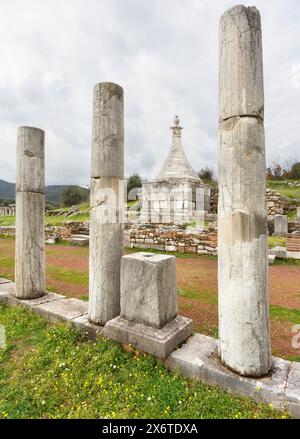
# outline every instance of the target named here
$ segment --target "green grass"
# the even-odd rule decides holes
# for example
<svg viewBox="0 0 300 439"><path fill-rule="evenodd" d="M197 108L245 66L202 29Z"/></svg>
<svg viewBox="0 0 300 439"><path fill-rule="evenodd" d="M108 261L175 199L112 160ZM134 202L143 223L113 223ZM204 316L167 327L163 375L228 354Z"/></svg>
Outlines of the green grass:
<svg viewBox="0 0 300 439"><path fill-rule="evenodd" d="M217 257L218 256L210 255L202 255L195 253L190 253L170 252L164 251L156 249L150 249L132 248L126 247L125 250L127 254L139 252L155 253L160 254L164 254L176 256L178 258L189 258L187 259L194 258L201 258L205 257L207 259L216 259Z"/></svg>
<svg viewBox="0 0 300 439"><path fill-rule="evenodd" d="M292 258L288 258L282 259L276 258L274 262L274 265L289 265L300 266L300 260L299 260Z"/></svg>
<svg viewBox="0 0 300 439"><path fill-rule="evenodd" d="M178 288L178 292L179 296L188 298L201 300L201 302L208 304L217 304L218 302L217 294L213 292L213 290L206 288L200 291L186 290L187 289Z"/></svg>
<svg viewBox="0 0 300 439"><path fill-rule="evenodd" d="M287 180L277 181L267 180L267 187L280 193L290 198L295 199L300 199L300 187L290 187L288 183L293 183L298 182L299 184L299 180Z"/></svg>
<svg viewBox="0 0 300 439"><path fill-rule="evenodd" d="M185 379L176 374L167 371L160 363L150 356L143 354L124 352L117 344L105 339L94 343L86 340L82 334L64 324L50 326L41 318L25 308L0 306L0 324L5 326L7 337L7 349L0 349L0 418L188 418L264 418L287 417L284 413L275 411L271 407L256 403L249 399L231 395L222 390Z"/></svg>
<svg viewBox="0 0 300 439"><path fill-rule="evenodd" d="M285 321L291 322L295 324L299 324L300 322L300 310L289 308L282 307L280 306L270 305L270 317L284 322Z"/></svg>
<svg viewBox="0 0 300 439"><path fill-rule="evenodd" d="M286 246L286 239L285 237L277 236L268 236L268 244L269 248L272 248L276 246Z"/></svg>
<svg viewBox="0 0 300 439"><path fill-rule="evenodd" d="M47 268L47 272L51 275L52 279L78 285L86 285L88 282L89 277L87 272L83 272L78 270L68 269L57 266L50 266Z"/></svg>
<svg viewBox="0 0 300 439"><path fill-rule="evenodd" d="M0 226L14 226L15 224L15 216L0 216Z"/></svg>

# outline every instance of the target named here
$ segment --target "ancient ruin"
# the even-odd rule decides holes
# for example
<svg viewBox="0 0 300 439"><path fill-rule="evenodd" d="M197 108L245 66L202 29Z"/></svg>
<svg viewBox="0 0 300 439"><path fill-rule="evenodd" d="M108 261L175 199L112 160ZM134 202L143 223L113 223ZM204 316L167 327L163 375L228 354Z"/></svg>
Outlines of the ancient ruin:
<svg viewBox="0 0 300 439"><path fill-rule="evenodd" d="M268 279L266 205L265 151L264 134L264 104L261 27L259 11L254 7L247 7L238 5L225 12L220 21L219 36L220 52L219 71L219 194L218 217L218 278L219 300L219 351L222 362L240 375L261 376L267 373L271 366L271 359L269 339Z"/></svg>
<svg viewBox="0 0 300 439"><path fill-rule="evenodd" d="M123 225L122 218L123 188L122 181L124 177L124 137L123 90L119 85L111 83L100 83L95 85L94 90L91 168L90 203L90 245L89 268L90 277L89 296L89 318L91 322L103 325L120 313L120 266L123 253Z"/></svg>
<svg viewBox="0 0 300 439"><path fill-rule="evenodd" d="M189 222L193 220L197 220L198 216L209 210L210 206L210 190L208 186L204 184L189 163L183 148L181 137L182 128L180 124L179 116L175 116L174 123L170 128L172 132L172 143L170 151L163 165L156 178L152 181L143 183L141 198L142 206L140 222L145 223L171 223L180 224Z"/></svg>
<svg viewBox="0 0 300 439"><path fill-rule="evenodd" d="M17 141L17 165L16 188L16 265L15 269L16 289L16 297L23 299L31 299L39 297L45 294L44 246L45 242L44 228L45 198L44 192L45 188L44 139L44 131L37 128L29 127L20 127L18 130Z"/></svg>

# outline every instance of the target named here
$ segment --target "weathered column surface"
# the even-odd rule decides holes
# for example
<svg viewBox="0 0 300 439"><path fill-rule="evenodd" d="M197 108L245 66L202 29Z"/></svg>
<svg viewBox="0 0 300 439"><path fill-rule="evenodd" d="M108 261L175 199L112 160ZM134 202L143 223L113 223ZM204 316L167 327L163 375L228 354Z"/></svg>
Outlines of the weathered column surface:
<svg viewBox="0 0 300 439"><path fill-rule="evenodd" d="M242 375L261 376L269 371L271 364L269 337L268 306L268 276L266 206L265 150L263 117L264 111L261 23L259 11L254 7L247 7L238 5L225 12L220 21L219 108L219 134L220 138L219 157L218 254L219 321L219 351L222 362L231 369Z"/></svg>
<svg viewBox="0 0 300 439"><path fill-rule="evenodd" d="M92 148L90 201L91 205L90 220L90 241L89 274L90 278L89 289L89 321L102 325L120 314L120 272L121 258L123 254L123 226L121 217L123 198L124 158L124 127L123 90L119 85L111 83L99 83L94 86L93 113Z"/></svg>
<svg viewBox="0 0 300 439"><path fill-rule="evenodd" d="M32 299L45 295L44 264L44 241L45 179L44 146L44 131L40 129L31 127L19 127L17 137L17 164L16 187L16 266L15 270L16 290L16 297L23 299Z"/></svg>

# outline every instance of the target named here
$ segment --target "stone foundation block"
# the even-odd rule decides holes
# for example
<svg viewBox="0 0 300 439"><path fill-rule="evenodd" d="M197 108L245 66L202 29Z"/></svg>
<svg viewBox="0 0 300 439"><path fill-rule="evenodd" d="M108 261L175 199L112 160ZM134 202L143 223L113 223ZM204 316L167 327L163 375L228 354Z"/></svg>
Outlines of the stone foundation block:
<svg viewBox="0 0 300 439"><path fill-rule="evenodd" d="M36 312L42 315L48 320L52 322L70 321L83 315L88 313L88 303L80 300L71 298L72 299L63 299L45 303L35 306L34 308Z"/></svg>
<svg viewBox="0 0 300 439"><path fill-rule="evenodd" d="M164 362L165 366L171 370L178 371L183 375L187 377L199 380L204 383L211 385L217 385L230 392L249 397L258 402L271 403L275 408L284 409L287 407L287 400L290 405L295 397L295 403L294 412L299 414L300 404L299 380L300 378L300 364L273 357L271 372L267 375L261 378L253 378L243 377L231 371L222 364L218 355L218 341L210 337L202 335L197 333L193 336L179 349L173 352ZM294 376L289 375L291 364L295 365L295 371ZM285 390L288 377L290 383L290 394Z"/></svg>
<svg viewBox="0 0 300 439"><path fill-rule="evenodd" d="M131 344L140 350L161 358L165 358L190 336L193 330L193 321L186 317L179 316L159 330L139 323L134 323L124 319L120 316L106 323L104 330L104 336L112 339L122 344Z"/></svg>

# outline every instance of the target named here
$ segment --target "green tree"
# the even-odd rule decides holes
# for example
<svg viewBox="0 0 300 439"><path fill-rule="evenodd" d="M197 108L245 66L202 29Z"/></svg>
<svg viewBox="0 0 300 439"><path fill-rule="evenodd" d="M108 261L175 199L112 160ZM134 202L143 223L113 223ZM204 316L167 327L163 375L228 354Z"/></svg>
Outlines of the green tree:
<svg viewBox="0 0 300 439"><path fill-rule="evenodd" d="M214 180L214 169L211 167L206 166L205 168L199 169L201 170L197 173L199 177L200 178L205 182L210 182Z"/></svg>
<svg viewBox="0 0 300 439"><path fill-rule="evenodd" d="M291 178L294 179L300 179L300 162L295 162L297 163L294 163L291 169Z"/></svg>
<svg viewBox="0 0 300 439"><path fill-rule="evenodd" d="M137 191L138 190L134 191L134 189L136 189L142 187L142 180L139 174L135 173L130 176L127 181L127 196L128 200L132 199L130 200L136 199Z"/></svg>
<svg viewBox="0 0 300 439"><path fill-rule="evenodd" d="M64 190L61 196L61 204L64 206L70 206L78 204L86 199L86 195L84 191L80 188L76 186L70 186Z"/></svg>

